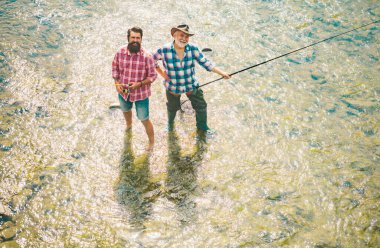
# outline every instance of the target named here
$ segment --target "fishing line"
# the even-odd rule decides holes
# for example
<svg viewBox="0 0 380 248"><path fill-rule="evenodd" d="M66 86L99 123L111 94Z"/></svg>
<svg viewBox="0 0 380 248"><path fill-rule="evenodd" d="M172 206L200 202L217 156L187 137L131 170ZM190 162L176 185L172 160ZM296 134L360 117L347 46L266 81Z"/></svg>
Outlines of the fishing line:
<svg viewBox="0 0 380 248"><path fill-rule="evenodd" d="M379 22L380 22L380 20L378 20L361 26L342 33L335 35L330 37L311 44L298 49L292 51L281 55L276 57L257 64L250 66L235 72L228 74L231 76L242 72L253 68L267 63L271 61L275 60L288 55L316 45L318 44L337 37L354 31ZM199 88L223 79L223 77L217 79L204 84L198 87Z"/></svg>
<svg viewBox="0 0 380 248"><path fill-rule="evenodd" d="M376 21L371 22L344 32L338 34L319 41L315 42L311 44L297 49L270 59L254 65L244 68L238 71L234 72L228 75L230 76L243 72L250 69L254 68L272 61L291 54L305 49L316 45L320 43L325 42L332 39L343 35L354 31L374 24L380 22L380 20L376 20ZM197 87L198 88L200 88L223 79L223 77L222 77L206 83ZM184 103L189 100L184 100L186 101L182 102L180 106ZM184 112L181 107L181 112Z"/></svg>

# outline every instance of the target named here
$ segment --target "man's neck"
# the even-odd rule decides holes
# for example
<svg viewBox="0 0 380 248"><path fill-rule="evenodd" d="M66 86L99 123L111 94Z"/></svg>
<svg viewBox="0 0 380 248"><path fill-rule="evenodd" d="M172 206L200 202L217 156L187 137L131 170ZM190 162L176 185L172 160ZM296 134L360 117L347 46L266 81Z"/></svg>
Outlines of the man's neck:
<svg viewBox="0 0 380 248"><path fill-rule="evenodd" d="M178 46L174 41L174 47L176 51L184 51L185 47L182 47Z"/></svg>

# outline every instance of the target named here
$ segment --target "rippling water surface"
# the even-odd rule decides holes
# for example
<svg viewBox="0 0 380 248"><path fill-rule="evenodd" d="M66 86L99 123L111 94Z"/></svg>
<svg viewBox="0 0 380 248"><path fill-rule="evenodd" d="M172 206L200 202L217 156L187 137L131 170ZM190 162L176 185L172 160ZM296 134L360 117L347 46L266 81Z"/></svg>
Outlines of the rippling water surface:
<svg viewBox="0 0 380 248"><path fill-rule="evenodd" d="M165 93L159 77L154 84L151 100L151 117L156 133L156 148L150 156L144 150L147 140L143 127L135 117L132 132L126 132L122 115L119 109L109 109L109 105L117 100L111 76L111 62L117 49L126 42L126 31L136 24L144 29L143 45L151 51L170 40L170 27L186 22L196 34L191 40L202 48L212 48L206 55L227 72L233 72L355 27L380 19L380 5L377 0L337 1L318 0L298 1L253 1L243 0L169 1L59 1L1 0L0 13L0 246L11 247L336 247L378 247L380 243L380 178L379 169L380 147L380 45L379 24L373 25L236 75L230 81L219 81L203 88L208 102L209 123L217 132L213 137L202 137L196 133L194 116L187 105L185 113L178 116L176 131L171 134L165 133L166 116ZM203 84L218 77L198 68L198 77Z"/></svg>

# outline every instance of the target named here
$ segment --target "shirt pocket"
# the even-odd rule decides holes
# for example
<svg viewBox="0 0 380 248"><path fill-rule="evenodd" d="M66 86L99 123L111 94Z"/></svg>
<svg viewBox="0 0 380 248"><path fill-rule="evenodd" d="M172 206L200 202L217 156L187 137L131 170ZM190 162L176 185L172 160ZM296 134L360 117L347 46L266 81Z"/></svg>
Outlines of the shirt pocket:
<svg viewBox="0 0 380 248"><path fill-rule="evenodd" d="M120 64L123 70L124 69L128 69L130 65L130 60L126 57L128 56L123 55L122 57L121 55Z"/></svg>
<svg viewBox="0 0 380 248"><path fill-rule="evenodd" d="M134 66L137 70L141 72L141 71L145 71L146 65L145 61L144 59L140 59L136 61L135 62L135 66Z"/></svg>
<svg viewBox="0 0 380 248"><path fill-rule="evenodd" d="M186 68L190 68L194 67L194 61L192 58L186 61L185 62L185 66Z"/></svg>

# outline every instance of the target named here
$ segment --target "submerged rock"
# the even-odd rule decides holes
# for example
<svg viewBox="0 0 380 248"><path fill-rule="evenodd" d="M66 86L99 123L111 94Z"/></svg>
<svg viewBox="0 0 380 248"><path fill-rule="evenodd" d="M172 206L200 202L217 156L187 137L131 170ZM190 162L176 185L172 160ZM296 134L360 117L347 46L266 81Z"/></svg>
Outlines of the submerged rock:
<svg viewBox="0 0 380 248"><path fill-rule="evenodd" d="M10 228L15 226L15 224L11 221L6 221L5 223L0 226L0 231L2 231L2 230Z"/></svg>
<svg viewBox="0 0 380 248"><path fill-rule="evenodd" d="M204 48L203 47L202 52L210 52L213 50L209 48Z"/></svg>
<svg viewBox="0 0 380 248"><path fill-rule="evenodd" d="M1 231L0 234L1 237L6 240L9 240L15 237L17 232L17 228L14 226L7 228Z"/></svg>
<svg viewBox="0 0 380 248"><path fill-rule="evenodd" d="M11 215L11 211L8 206L7 206L0 202L0 217L5 216L9 216Z"/></svg>
<svg viewBox="0 0 380 248"><path fill-rule="evenodd" d="M112 102L109 106L109 109L120 109L120 104L117 102L113 103Z"/></svg>
<svg viewBox="0 0 380 248"><path fill-rule="evenodd" d="M11 150L13 146L12 145L8 146L6 145L0 144L0 151L2 151L6 152Z"/></svg>
<svg viewBox="0 0 380 248"><path fill-rule="evenodd" d="M320 77L316 75L312 74L311 73L311 78L314 80L318 80Z"/></svg>
<svg viewBox="0 0 380 248"><path fill-rule="evenodd" d="M13 241L8 241L1 243L1 248L5 247L8 248L16 248L20 247L16 241L12 240Z"/></svg>
<svg viewBox="0 0 380 248"><path fill-rule="evenodd" d="M38 106L37 109L36 114L35 112L35 117L38 118L50 117L50 115L47 110L45 110L42 106Z"/></svg>
<svg viewBox="0 0 380 248"><path fill-rule="evenodd" d="M271 195L266 197L266 199L273 201L282 201L284 199L283 195L279 194L277 195Z"/></svg>
<svg viewBox="0 0 380 248"><path fill-rule="evenodd" d="M8 133L9 133L10 129L9 128L5 129L0 128L0 136L4 135Z"/></svg>
<svg viewBox="0 0 380 248"><path fill-rule="evenodd" d="M69 93L71 90L72 83L68 83L70 84L66 84L62 91L64 93Z"/></svg>
<svg viewBox="0 0 380 248"><path fill-rule="evenodd" d="M81 152L77 152L79 153L75 153L71 155L71 157L76 159L80 159L86 156L85 153Z"/></svg>
<svg viewBox="0 0 380 248"><path fill-rule="evenodd" d="M13 197L11 202L11 206L13 209L14 210L18 210L24 208L28 201L33 195L33 190L29 189L24 189L23 191Z"/></svg>
<svg viewBox="0 0 380 248"><path fill-rule="evenodd" d="M75 169L75 164L73 163L66 163L64 164L60 164L57 169L57 171L63 174L67 173L68 172L73 172Z"/></svg>
<svg viewBox="0 0 380 248"><path fill-rule="evenodd" d="M344 99L341 99L341 102L345 104L348 108L353 109L359 112L375 113L375 112L379 110L379 108L377 102L374 101L364 100L346 99L348 98ZM345 95L342 97L348 97L351 95Z"/></svg>
<svg viewBox="0 0 380 248"><path fill-rule="evenodd" d="M343 183L343 187L349 188L352 187L352 183L349 181L344 181Z"/></svg>

